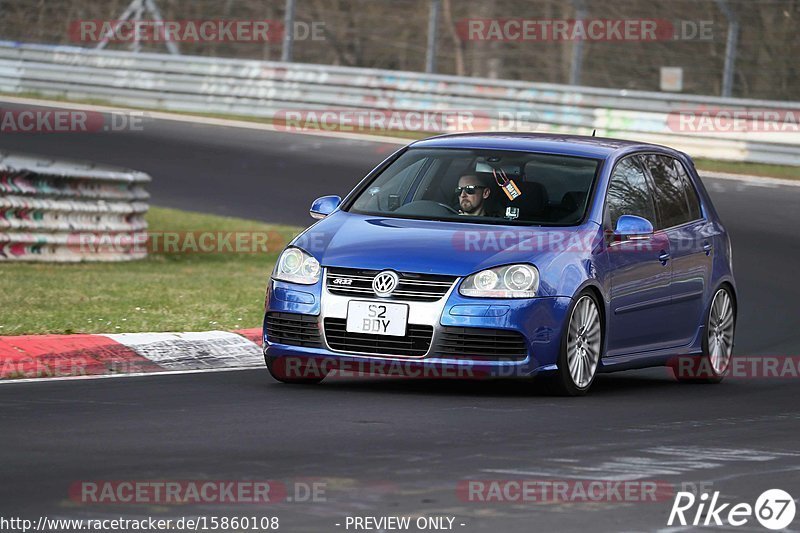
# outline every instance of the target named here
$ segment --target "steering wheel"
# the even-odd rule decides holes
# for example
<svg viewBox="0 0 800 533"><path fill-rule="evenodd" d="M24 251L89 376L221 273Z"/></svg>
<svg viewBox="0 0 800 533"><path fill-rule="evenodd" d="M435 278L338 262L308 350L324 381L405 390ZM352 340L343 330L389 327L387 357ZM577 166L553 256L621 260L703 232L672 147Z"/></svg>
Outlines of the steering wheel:
<svg viewBox="0 0 800 533"><path fill-rule="evenodd" d="M453 207L443 203L437 202L437 204L445 208L454 214L458 215L459 214L458 210L454 209Z"/></svg>
<svg viewBox="0 0 800 533"><path fill-rule="evenodd" d="M452 207L442 203L431 200L416 200L397 208L393 213L408 215L437 216L441 216L459 213Z"/></svg>

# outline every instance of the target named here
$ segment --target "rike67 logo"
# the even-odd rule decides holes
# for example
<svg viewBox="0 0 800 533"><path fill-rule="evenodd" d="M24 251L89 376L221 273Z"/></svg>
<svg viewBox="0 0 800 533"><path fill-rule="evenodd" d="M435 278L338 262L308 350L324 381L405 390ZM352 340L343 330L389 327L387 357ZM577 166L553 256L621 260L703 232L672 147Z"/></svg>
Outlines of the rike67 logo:
<svg viewBox="0 0 800 533"><path fill-rule="evenodd" d="M702 493L698 498L694 493L681 491L677 493L666 525L672 526L675 522L683 526L723 526L728 525L737 527L749 524L753 516L763 527L773 530L779 530L787 528L795 518L796 506L795 501L789 493L780 489L771 489L762 493L757 499L754 506L747 503L718 503L720 491L715 491L710 497L708 493Z"/></svg>

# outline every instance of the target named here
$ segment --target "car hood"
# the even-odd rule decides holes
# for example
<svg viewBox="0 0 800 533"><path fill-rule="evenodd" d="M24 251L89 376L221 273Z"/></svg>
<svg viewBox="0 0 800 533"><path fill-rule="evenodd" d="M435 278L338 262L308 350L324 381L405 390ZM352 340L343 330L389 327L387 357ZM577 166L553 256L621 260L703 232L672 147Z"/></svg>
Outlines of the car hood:
<svg viewBox="0 0 800 533"><path fill-rule="evenodd" d="M337 211L314 225L296 239L293 244L314 255L323 266L374 270L389 269L404 272L431 273L464 276L489 267L520 262L534 263L541 271L554 263L563 263L566 255L570 264L589 255L597 243L599 235L598 226L592 223L584 227L547 228L523 226L503 226L437 221L404 219L355 214Z"/></svg>

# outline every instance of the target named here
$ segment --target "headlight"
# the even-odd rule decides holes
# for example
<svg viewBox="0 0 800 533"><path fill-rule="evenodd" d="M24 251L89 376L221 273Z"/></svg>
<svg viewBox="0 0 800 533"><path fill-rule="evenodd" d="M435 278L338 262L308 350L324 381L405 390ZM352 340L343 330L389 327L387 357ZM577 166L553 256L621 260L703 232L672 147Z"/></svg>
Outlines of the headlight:
<svg viewBox="0 0 800 533"><path fill-rule="evenodd" d="M539 287L539 272L533 265L523 264L516 264L488 269L469 276L462 283L459 291L461 295L473 297L502 298L523 298L534 297Z"/></svg>
<svg viewBox="0 0 800 533"><path fill-rule="evenodd" d="M320 266L318 261L313 257L298 248L290 247L285 249L279 258L272 276L274 280L284 281L301 284L311 285L318 282L320 273Z"/></svg>

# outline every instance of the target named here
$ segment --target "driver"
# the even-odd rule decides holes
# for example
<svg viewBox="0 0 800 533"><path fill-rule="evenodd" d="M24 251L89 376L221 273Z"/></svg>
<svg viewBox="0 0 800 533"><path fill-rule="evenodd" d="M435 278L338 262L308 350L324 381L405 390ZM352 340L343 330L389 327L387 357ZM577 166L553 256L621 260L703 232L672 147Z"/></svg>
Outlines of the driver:
<svg viewBox="0 0 800 533"><path fill-rule="evenodd" d="M474 174L468 174L460 177L456 191L460 208L459 215L480 216L487 216L486 209L486 201L492 193L486 181Z"/></svg>

